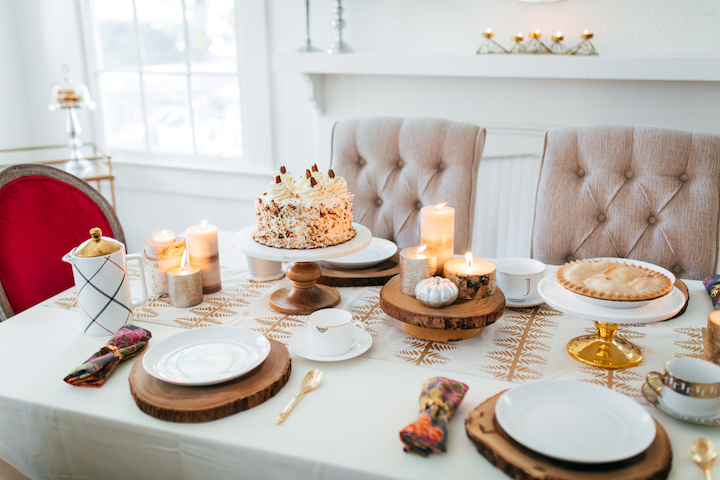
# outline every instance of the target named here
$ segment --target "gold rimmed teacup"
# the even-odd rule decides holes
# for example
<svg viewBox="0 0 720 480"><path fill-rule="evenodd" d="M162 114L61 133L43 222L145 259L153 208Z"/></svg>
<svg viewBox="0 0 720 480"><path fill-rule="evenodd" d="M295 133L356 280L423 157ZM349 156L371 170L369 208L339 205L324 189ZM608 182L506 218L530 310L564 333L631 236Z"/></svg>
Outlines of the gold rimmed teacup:
<svg viewBox="0 0 720 480"><path fill-rule="evenodd" d="M703 360L691 358L683 358L667 361L663 373L655 372L649 372L646 376L647 385L659 395L665 405L672 410L685 415L701 418L708 418L718 416L720 409L720 366Z"/></svg>

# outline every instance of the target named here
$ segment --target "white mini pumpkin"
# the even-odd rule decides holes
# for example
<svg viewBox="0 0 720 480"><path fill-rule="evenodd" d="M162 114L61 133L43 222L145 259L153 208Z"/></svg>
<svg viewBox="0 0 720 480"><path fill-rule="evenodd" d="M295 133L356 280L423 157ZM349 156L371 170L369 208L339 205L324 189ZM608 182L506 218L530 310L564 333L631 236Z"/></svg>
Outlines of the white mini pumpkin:
<svg viewBox="0 0 720 480"><path fill-rule="evenodd" d="M442 277L437 276L427 278L419 282L415 288L415 297L425 305L435 308L437 308L452 304L458 298L458 287L451 281Z"/></svg>

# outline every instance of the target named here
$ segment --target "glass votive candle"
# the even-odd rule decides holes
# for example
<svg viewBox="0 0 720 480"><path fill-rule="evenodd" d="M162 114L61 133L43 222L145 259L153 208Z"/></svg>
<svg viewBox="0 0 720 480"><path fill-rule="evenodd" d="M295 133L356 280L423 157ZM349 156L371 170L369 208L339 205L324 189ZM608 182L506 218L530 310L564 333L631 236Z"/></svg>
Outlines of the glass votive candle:
<svg viewBox="0 0 720 480"><path fill-rule="evenodd" d="M437 267L437 253L425 245L418 247L409 247L400 251L400 266L401 292L414 297L415 291L415 286L422 280L432 276L436 273Z"/></svg>

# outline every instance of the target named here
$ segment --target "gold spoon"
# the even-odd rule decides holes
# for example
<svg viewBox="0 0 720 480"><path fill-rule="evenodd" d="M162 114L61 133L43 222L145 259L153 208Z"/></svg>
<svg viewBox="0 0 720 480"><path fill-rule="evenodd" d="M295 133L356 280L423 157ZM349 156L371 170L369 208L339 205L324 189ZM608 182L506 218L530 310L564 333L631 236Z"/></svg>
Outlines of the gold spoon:
<svg viewBox="0 0 720 480"><path fill-rule="evenodd" d="M292 400L283 411L275 420L275 423L279 425L283 422L292 410L301 396L306 393L315 389L319 384L322 378L322 372L318 369L310 370L303 379L301 384L302 388L300 392Z"/></svg>
<svg viewBox="0 0 720 480"><path fill-rule="evenodd" d="M710 470L717 457L717 451L715 445L710 440L703 438L699 438L694 440L691 446L691 456L694 462L699 465L704 472L706 480L711 480Z"/></svg>

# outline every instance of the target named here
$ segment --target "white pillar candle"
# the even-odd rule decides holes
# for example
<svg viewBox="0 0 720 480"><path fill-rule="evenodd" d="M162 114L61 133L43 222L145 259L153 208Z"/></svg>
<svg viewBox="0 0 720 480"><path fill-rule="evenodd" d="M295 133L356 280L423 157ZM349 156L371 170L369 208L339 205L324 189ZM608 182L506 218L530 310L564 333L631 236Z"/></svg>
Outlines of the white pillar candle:
<svg viewBox="0 0 720 480"><path fill-rule="evenodd" d="M444 266L444 276L455 283L458 287L459 293L458 298L464 299L483 298L494 295L496 290L496 265L492 262L478 258L474 258L470 252L467 252L464 258L455 258L447 261Z"/></svg>
<svg viewBox="0 0 720 480"><path fill-rule="evenodd" d="M167 270L168 297L170 305L174 307L183 308L191 307L200 304L203 300L203 293L201 273L201 269L186 263L187 254L182 257L181 265Z"/></svg>
<svg viewBox="0 0 720 480"><path fill-rule="evenodd" d="M454 240L455 210L444 203L436 206L426 206L421 209L421 242L437 253L437 271L442 273L445 262L453 258L454 248Z"/></svg>
<svg viewBox="0 0 720 480"><path fill-rule="evenodd" d="M435 274L437 267L437 256L435 252L425 245L418 247L409 247L400 251L400 267L401 291L407 295L414 296L415 292L415 286L422 280Z"/></svg>
<svg viewBox="0 0 720 480"><path fill-rule="evenodd" d="M203 293L207 294L216 292L221 289L221 281L219 255L217 233L217 227L213 225L208 225L205 220L199 225L189 227L187 231L187 241L191 264L200 268L202 275Z"/></svg>
<svg viewBox="0 0 720 480"><path fill-rule="evenodd" d="M152 234L152 241L157 244L169 244L174 242L176 237L175 232L167 230L156 232Z"/></svg>

